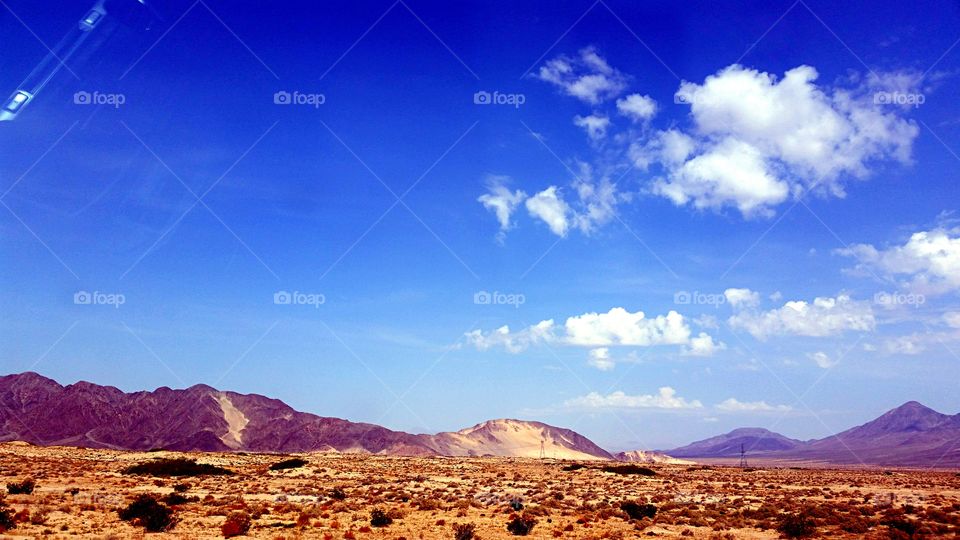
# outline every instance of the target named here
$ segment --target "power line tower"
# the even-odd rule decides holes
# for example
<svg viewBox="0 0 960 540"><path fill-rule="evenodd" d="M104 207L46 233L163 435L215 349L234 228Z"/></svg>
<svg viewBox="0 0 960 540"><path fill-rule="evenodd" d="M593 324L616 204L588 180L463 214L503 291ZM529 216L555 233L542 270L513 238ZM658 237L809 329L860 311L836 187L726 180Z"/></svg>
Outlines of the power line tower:
<svg viewBox="0 0 960 540"><path fill-rule="evenodd" d="M741 444L740 455L739 467L742 468L746 468L747 466L747 462L745 449L743 444Z"/></svg>
<svg viewBox="0 0 960 540"><path fill-rule="evenodd" d="M545 457L545 443L543 439L541 441L539 456L539 459L544 459Z"/></svg>

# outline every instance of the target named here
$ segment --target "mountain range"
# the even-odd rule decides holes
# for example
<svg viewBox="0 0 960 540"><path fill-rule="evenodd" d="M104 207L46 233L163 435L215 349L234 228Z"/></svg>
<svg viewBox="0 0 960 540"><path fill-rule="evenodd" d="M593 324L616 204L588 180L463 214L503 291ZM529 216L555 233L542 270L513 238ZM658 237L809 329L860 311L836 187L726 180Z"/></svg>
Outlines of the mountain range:
<svg viewBox="0 0 960 540"><path fill-rule="evenodd" d="M954 468L960 467L960 414L951 416L933 410L915 401L910 401L864 424L824 438L805 441L795 440L762 428L743 428L667 451L672 457L693 459L739 457L742 447L748 459L761 458L765 460L799 461L849 465L885 465Z"/></svg>
<svg viewBox="0 0 960 540"><path fill-rule="evenodd" d="M738 457L742 447L750 459L840 464L960 467L960 415L945 415L915 402L906 403L865 424L822 439L800 441L760 428L743 428L664 452L638 450L612 454L574 431L538 422L508 419L490 420L462 430L435 434L411 434L379 426L296 411L281 401L258 395L218 390L203 384L180 390L162 387L155 390L126 393L116 388L82 381L65 386L33 372L0 376L0 442L18 440L40 445L60 445L131 450L164 449L190 451L301 452L319 451L421 456L504 456L683 464L697 459Z"/></svg>

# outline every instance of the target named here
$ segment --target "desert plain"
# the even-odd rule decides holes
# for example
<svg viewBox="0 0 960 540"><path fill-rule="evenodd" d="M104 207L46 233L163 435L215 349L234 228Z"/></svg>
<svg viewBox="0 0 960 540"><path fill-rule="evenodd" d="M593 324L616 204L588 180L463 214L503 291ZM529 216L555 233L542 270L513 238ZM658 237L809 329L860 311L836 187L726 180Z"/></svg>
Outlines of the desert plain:
<svg viewBox="0 0 960 540"><path fill-rule="evenodd" d="M360 540L471 539L534 538L610 539L646 537L707 539L809 537L832 538L960 538L960 474L949 470L847 469L758 464L745 468L720 464L670 465L518 458L406 457L330 453L286 454L143 452L36 446L13 442L0 444L0 483L6 487L0 518L8 518L4 538L236 538ZM183 459L222 468L234 474L167 475L163 472L135 474L127 469L140 464ZM146 500L169 516L169 523L161 519L160 532L150 532L148 518L121 519L121 514L136 500ZM271 466L293 458L292 466L272 471Z"/></svg>

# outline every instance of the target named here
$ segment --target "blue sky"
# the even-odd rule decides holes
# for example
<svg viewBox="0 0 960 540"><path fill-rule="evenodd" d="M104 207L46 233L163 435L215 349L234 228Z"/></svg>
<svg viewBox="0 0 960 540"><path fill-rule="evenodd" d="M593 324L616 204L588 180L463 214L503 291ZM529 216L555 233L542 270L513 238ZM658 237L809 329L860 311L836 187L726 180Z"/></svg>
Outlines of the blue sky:
<svg viewBox="0 0 960 540"><path fill-rule="evenodd" d="M161 19L147 32L107 19L13 122L0 122L2 371L34 370L65 383L83 379L131 390L202 383L279 398L301 410L419 432L454 430L497 416L529 418L575 429L611 449L666 448L742 426L764 426L803 439L834 433L912 399L955 414L960 344L960 226L957 222L959 14L955 4L784 2L721 6L714 3L569 2L560 4L390 2L270 5L207 1L157 6ZM0 13L0 80L11 93L90 6L64 1L55 12L24 1L5 0Z"/></svg>

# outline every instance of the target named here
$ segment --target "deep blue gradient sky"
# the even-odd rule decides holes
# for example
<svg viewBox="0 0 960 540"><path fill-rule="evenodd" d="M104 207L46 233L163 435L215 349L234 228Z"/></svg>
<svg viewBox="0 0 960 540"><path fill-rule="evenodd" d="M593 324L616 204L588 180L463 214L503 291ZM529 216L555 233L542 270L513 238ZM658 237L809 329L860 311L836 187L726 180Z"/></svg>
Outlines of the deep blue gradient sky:
<svg viewBox="0 0 960 540"><path fill-rule="evenodd" d="M82 379L132 390L201 383L280 398L300 410L420 432L460 429L491 417L523 417L572 428L611 449L666 448L741 426L765 426L797 438L824 437L914 398L949 414L959 411L960 352L957 205L960 152L960 7L954 2L843 2L550 2L388 2L274 3L205 1L156 4L162 19L146 32L119 25L91 38L15 121L0 123L0 276L0 364L4 373L34 370L66 383ZM794 67L812 66L822 96L843 88L863 98L863 107L911 129L906 157L869 141L860 179L842 171L826 180L846 193L794 190L818 181L767 148L768 172L791 184L791 193L757 213L741 212L732 198L701 207L671 199L655 187L676 172L662 164L643 169L628 151L672 128L691 135L706 153L723 137L707 133L691 105L674 102L682 81L699 85L733 63L781 79ZM89 8L88 3L4 0L0 10L0 93L10 92ZM615 308L652 319L676 309L692 336L708 333L715 349L699 357L686 338L657 344L619 338L576 344L566 320ZM590 103L539 75L556 58L576 68L584 51L594 51L623 87ZM586 231L572 225L589 199L578 199L574 174L596 187L605 177L616 191L615 201ZM569 228L560 236L528 208L532 197L554 185L569 203ZM813 313L796 324L779 320L784 303L844 296L856 307L837 315ZM503 231L494 213L477 200L494 186L523 193ZM510 348L490 334L506 324L513 333L552 318L550 336ZM731 287L758 293L740 306L677 303L683 291L722 296ZM634 122L617 113L616 101L634 93L657 103L656 115ZM770 111L751 105L735 114L778 119L796 115L800 103L781 95ZM918 108L878 104L870 96L893 89L924 97ZM121 307L74 303L78 290L124 295ZM524 95L520 107L474 104L477 91ZM274 304L277 290L324 295L320 306ZM277 91L324 95L321 106L274 104ZM522 306L476 304L479 290L523 295ZM78 91L124 96L119 106L73 103ZM592 140L574 121L592 114L613 122ZM885 305L876 294L922 295L922 305ZM918 231L940 239L931 255L908 242ZM783 132L767 130L751 143L762 148ZM750 117L736 136L756 134Z"/></svg>

